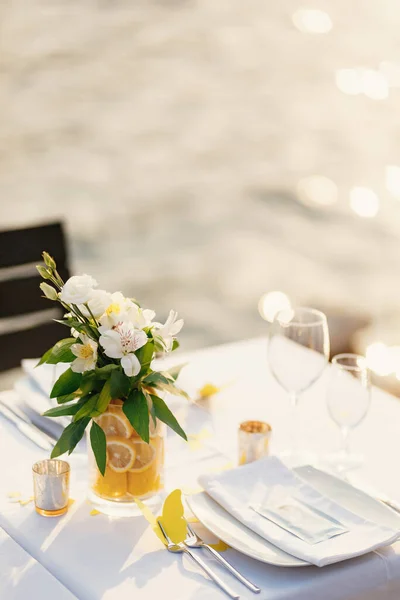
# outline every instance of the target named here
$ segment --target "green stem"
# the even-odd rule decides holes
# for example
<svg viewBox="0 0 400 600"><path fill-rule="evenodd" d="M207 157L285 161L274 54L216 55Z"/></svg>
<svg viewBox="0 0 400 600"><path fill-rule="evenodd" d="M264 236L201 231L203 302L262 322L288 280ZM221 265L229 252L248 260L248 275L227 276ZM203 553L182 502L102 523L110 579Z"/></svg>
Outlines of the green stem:
<svg viewBox="0 0 400 600"><path fill-rule="evenodd" d="M85 305L94 322L96 327L99 325L95 317L92 312L88 303L85 303Z"/></svg>
<svg viewBox="0 0 400 600"><path fill-rule="evenodd" d="M58 272L57 269L54 269L54 272L56 276L56 278L61 287L63 287L64 283L64 282Z"/></svg>

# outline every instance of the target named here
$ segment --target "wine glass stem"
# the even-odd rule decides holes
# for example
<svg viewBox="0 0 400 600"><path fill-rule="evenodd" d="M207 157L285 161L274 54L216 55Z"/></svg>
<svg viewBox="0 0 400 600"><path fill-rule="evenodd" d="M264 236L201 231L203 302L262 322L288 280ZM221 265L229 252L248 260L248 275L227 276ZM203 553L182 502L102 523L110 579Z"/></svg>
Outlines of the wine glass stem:
<svg viewBox="0 0 400 600"><path fill-rule="evenodd" d="M294 458L298 451L298 436L297 417L298 395L296 392L290 392L291 414L291 426L290 428L291 432L290 455Z"/></svg>
<svg viewBox="0 0 400 600"><path fill-rule="evenodd" d="M343 428L341 429L342 437L342 452L345 458L346 457L347 457L349 453L349 429L347 428Z"/></svg>

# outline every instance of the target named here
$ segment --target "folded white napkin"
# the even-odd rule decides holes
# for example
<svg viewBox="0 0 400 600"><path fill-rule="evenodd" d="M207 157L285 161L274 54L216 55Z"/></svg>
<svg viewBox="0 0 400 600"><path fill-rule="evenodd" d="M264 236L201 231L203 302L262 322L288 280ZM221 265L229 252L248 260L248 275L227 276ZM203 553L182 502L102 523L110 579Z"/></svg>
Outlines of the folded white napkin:
<svg viewBox="0 0 400 600"><path fill-rule="evenodd" d="M400 532L375 524L356 515L321 494L289 469L276 457L267 458L215 475L202 475L198 480L207 493L239 521L264 538L290 554L320 567L367 553L380 547L390 545L400 536ZM341 523L347 531L335 537L313 544L308 543L256 512L251 506L267 506L285 488L287 492L287 497L295 497L308 505Z"/></svg>

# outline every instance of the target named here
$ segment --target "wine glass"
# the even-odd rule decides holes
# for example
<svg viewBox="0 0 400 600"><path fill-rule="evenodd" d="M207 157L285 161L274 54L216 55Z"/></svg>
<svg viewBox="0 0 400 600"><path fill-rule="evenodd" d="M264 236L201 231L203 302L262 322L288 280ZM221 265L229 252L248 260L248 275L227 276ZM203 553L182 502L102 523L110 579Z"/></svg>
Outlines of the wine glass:
<svg viewBox="0 0 400 600"><path fill-rule="evenodd" d="M328 325L325 314L315 309L304 307L280 310L275 316L270 333L268 347L268 357L270 369L277 382L288 392L292 407L292 431L291 440L292 448L281 455L292 462L303 462L303 455L300 455L296 447L296 440L295 413L299 397L314 383L318 380L328 363L330 350Z"/></svg>
<svg viewBox="0 0 400 600"><path fill-rule="evenodd" d="M329 456L327 462L340 473L362 465L362 456L349 453L348 434L361 423L367 414L370 404L370 376L365 357L354 354L339 354L332 359L332 366L327 396L327 405L330 416L340 429L342 436L342 451Z"/></svg>

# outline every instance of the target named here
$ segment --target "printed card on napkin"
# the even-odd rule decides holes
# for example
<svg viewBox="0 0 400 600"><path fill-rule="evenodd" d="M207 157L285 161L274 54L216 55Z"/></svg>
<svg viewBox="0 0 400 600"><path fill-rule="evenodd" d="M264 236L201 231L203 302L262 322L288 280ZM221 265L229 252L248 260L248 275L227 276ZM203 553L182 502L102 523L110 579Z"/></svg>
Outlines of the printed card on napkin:
<svg viewBox="0 0 400 600"><path fill-rule="evenodd" d="M390 545L399 537L400 532L375 524L356 515L321 494L289 469L277 457L269 457L219 474L204 475L199 478L199 482L209 495L237 519L255 532L286 552L317 566L323 566L364 554L380 547ZM332 536L323 535L318 543L307 541L298 532L304 533L306 521L296 523L293 519L289 525L278 524L277 519L272 517L272 509L267 516L259 513L272 507L276 510L276 496L284 493L286 499L296 499L293 503L309 508L312 512L332 521L341 531ZM297 534L289 531L291 525L298 528Z"/></svg>

